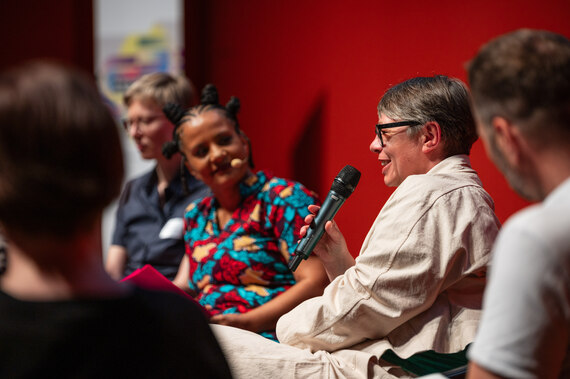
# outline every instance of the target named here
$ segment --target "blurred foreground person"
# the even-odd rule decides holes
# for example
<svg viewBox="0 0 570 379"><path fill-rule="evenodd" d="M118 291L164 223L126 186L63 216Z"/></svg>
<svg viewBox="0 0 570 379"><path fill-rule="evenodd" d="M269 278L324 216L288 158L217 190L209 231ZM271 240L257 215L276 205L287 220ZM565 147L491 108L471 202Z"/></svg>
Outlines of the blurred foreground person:
<svg viewBox="0 0 570 379"><path fill-rule="evenodd" d="M125 377L231 377L226 362L200 309L190 301L171 293L152 292L117 283L104 271L101 238L102 210L118 195L123 177L123 161L117 127L92 82L82 73L51 63L35 63L0 74L0 227L7 244L7 270L0 278L0 378L37 377L82 378Z"/></svg>
<svg viewBox="0 0 570 379"><path fill-rule="evenodd" d="M474 109L480 134L489 156L504 175L513 189L526 199L541 202L519 212L508 220L501 232L494 248L489 285L486 289L482 322L470 355L469 376L473 378L541 378L570 377L570 81L570 42L566 37L546 31L522 29L497 38L485 45L469 65L469 81L472 88Z"/></svg>

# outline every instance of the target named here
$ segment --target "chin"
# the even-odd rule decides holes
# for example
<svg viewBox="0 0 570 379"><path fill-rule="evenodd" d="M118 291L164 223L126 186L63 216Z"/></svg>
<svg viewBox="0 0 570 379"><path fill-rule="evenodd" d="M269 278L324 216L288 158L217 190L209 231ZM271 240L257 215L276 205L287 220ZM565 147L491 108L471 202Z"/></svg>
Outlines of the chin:
<svg viewBox="0 0 570 379"><path fill-rule="evenodd" d="M396 183L393 179L391 180L385 178L384 181L385 185L388 187L396 187L400 184L398 183Z"/></svg>

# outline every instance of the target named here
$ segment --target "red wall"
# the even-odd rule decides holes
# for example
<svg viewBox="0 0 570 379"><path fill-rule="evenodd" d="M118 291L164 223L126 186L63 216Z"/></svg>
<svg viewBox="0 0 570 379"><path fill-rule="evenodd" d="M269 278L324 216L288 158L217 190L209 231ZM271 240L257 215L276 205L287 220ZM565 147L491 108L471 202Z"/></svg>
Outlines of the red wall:
<svg viewBox="0 0 570 379"><path fill-rule="evenodd" d="M241 126L251 138L257 168L269 169L278 175L299 180L325 197L335 176L344 165L351 164L362 172L360 184L336 217L353 255L357 254L368 228L392 190L384 185L379 164L368 148L373 137L377 102L388 87L413 76L443 74L466 79L464 65L476 52L482 43L497 35L522 27L544 28L570 36L570 1L495 0L463 1L357 1L351 2L320 0L294 2L255 0L244 1L218 0L214 2L191 2L186 13L201 14L199 21L189 18L187 38L188 69L198 87L210 81L218 86L223 101L236 94L242 101ZM488 159L479 140L471 154L472 164L479 172L485 187L495 200L498 217L503 221L527 203L515 195Z"/></svg>
<svg viewBox="0 0 570 379"><path fill-rule="evenodd" d="M360 0L351 2L336 0L276 1L186 0L185 4L187 72L199 88L210 81L218 85L223 100L234 94L242 100L241 124L252 140L254 156L258 168L269 169L278 175L298 180L325 197L332 180L344 165L351 164L363 172L360 184L336 217L353 254L357 253L369 226L393 189L384 186L377 158L367 149L373 137L377 102L388 87L410 77L420 75L445 74L465 79L464 65L488 38L522 27L544 28L570 36L570 4L569 0L387 1ZM0 1L0 34L2 41L0 68L31 58L46 56L57 58L93 70L92 0L60 0L57 5L28 0L15 1ZM527 203L515 195L485 155L481 143L477 141L472 153L473 166L478 170L485 186L495 200L497 213L502 222Z"/></svg>
<svg viewBox="0 0 570 379"><path fill-rule="evenodd" d="M94 65L93 56L93 35L92 0L58 0L57 2L26 0L0 0L0 49L1 55L0 68L5 68L30 59L48 57L70 64L76 65L92 73Z"/></svg>

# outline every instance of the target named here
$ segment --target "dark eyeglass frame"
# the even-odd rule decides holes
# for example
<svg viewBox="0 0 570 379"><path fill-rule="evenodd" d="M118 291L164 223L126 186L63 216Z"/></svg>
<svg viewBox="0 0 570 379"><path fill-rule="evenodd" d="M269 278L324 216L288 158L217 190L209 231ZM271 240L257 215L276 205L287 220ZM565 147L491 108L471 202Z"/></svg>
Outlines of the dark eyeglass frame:
<svg viewBox="0 0 570 379"><path fill-rule="evenodd" d="M125 130L129 131L132 125L144 125L145 127L151 124L163 116L165 115L163 114L156 114L151 116L143 117L133 120L131 120L127 118L126 117L121 119L122 124Z"/></svg>
<svg viewBox="0 0 570 379"><path fill-rule="evenodd" d="M376 124L375 129L376 135L379 137L382 148L383 147L385 146L382 135L382 130L385 129L404 126L413 126L422 125L423 123L416 121L401 121L397 122L382 124Z"/></svg>

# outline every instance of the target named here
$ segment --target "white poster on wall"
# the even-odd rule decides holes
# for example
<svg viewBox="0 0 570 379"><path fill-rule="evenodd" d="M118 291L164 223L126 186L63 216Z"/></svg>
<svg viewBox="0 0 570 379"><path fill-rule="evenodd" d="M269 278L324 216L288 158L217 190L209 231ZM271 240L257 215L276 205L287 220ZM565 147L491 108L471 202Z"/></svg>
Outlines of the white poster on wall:
<svg viewBox="0 0 570 379"><path fill-rule="evenodd" d="M125 111L122 102L123 93L131 83L144 74L158 71L163 72L180 73L184 71L183 10L182 0L94 0L94 45L95 73L101 93L111 108L117 120L118 128ZM125 155L126 181L153 168L155 162L142 160L136 148L125 132L121 130ZM105 211L102 228L103 238L103 248L106 253L109 245L114 224L115 203Z"/></svg>

